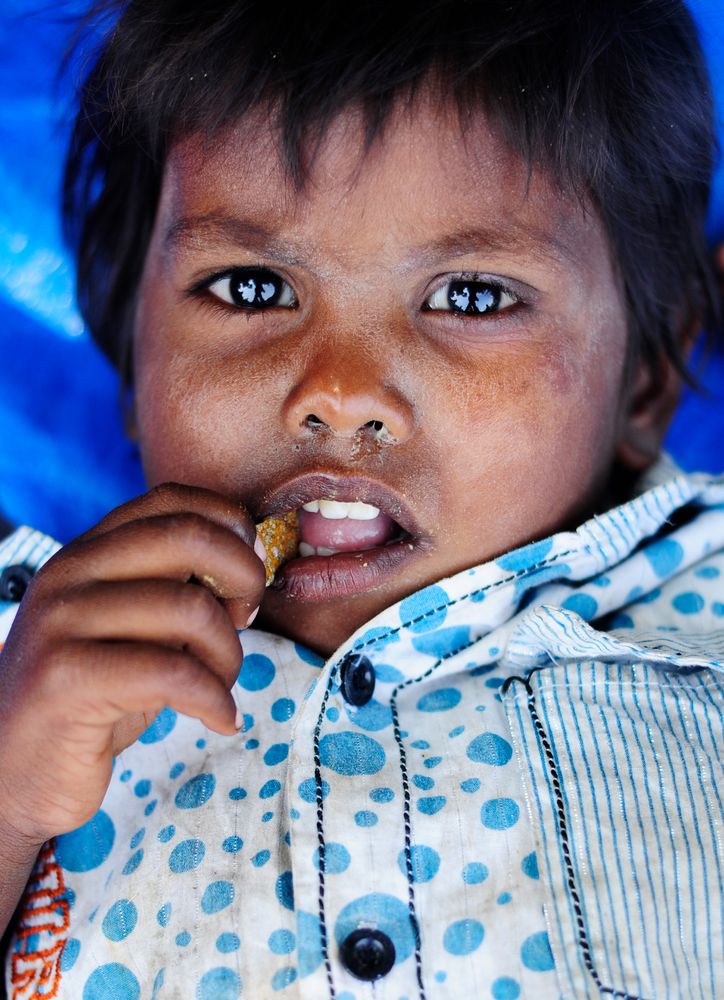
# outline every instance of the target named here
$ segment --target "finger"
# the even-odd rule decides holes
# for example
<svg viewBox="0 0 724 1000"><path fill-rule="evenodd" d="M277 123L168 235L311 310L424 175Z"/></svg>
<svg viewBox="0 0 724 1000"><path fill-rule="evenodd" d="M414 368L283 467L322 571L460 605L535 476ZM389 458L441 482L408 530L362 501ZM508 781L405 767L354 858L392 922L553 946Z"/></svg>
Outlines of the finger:
<svg viewBox="0 0 724 1000"><path fill-rule="evenodd" d="M152 644L131 642L105 643L86 641L73 641L54 651L45 676L50 687L45 703L46 724L49 732L61 732L79 748L104 744L110 729L134 716L139 720L134 730L125 730L129 743L142 732L148 719L154 717L166 705L178 712L198 719L210 729L228 736L236 732L236 708L234 700L225 683L189 652Z"/></svg>
<svg viewBox="0 0 724 1000"><path fill-rule="evenodd" d="M64 593L62 601L54 602L46 610L45 625L48 642L52 642L52 636L73 636L82 640L131 641L150 643L188 650L194 657L208 666L228 687L232 686L238 675L242 657L242 652L237 632L226 610L206 588L173 580L146 579L133 581L89 583Z"/></svg>
<svg viewBox="0 0 724 1000"><path fill-rule="evenodd" d="M153 488L141 496L133 499L114 509L95 526L80 537L85 538L96 537L131 521L162 515L186 513L195 513L233 531L253 548L256 535L253 521L244 507L227 497L207 489L174 483L164 483Z"/></svg>
<svg viewBox="0 0 724 1000"><path fill-rule="evenodd" d="M244 626L249 616L260 604L264 591L265 576L263 564L250 547L234 532L198 514L188 513L161 515L125 523L101 535L76 541L67 546L55 567L48 563L46 577L54 573L52 586L67 590L90 578L95 581L128 580L147 578L166 578L186 582L193 579L205 586L217 597L234 602L233 621L240 627Z"/></svg>

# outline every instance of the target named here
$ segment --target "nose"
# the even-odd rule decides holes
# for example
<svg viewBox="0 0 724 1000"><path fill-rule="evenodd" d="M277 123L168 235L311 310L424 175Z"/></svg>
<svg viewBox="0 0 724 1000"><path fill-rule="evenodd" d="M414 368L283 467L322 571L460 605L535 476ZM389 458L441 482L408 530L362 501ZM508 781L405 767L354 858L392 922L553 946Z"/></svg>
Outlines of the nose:
<svg viewBox="0 0 724 1000"><path fill-rule="evenodd" d="M340 438L364 438L376 441L383 445L402 443L409 437L414 426L414 411L411 402L389 380L382 365L366 356L355 356L352 350L340 350L330 346L308 359L303 371L288 394L284 414L287 427L297 438L328 433Z"/></svg>

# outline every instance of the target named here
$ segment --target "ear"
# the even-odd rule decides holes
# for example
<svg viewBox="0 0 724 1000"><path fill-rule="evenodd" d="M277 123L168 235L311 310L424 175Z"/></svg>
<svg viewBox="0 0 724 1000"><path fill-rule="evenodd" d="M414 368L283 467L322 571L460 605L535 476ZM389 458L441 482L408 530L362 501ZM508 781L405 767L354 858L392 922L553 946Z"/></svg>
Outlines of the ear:
<svg viewBox="0 0 724 1000"><path fill-rule="evenodd" d="M629 471L636 474L644 471L658 458L665 435L679 400L682 378L672 360L663 351L655 368L649 361L638 360L629 379L628 393L624 395L625 409L622 415L616 454L617 461ZM691 325L682 338L684 358L688 358L699 330L698 325Z"/></svg>

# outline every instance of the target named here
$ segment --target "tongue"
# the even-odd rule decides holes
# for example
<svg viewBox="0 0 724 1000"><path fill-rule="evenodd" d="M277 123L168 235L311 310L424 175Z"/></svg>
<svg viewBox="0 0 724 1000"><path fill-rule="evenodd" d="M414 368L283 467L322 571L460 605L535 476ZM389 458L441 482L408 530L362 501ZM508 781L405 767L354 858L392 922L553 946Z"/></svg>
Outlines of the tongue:
<svg viewBox="0 0 724 1000"><path fill-rule="evenodd" d="M297 513L301 541L316 547L322 546L340 551L358 551L386 544L398 533L398 526L393 519L382 513L372 520L358 520L350 518L334 519L325 518L320 513L313 513L300 509Z"/></svg>

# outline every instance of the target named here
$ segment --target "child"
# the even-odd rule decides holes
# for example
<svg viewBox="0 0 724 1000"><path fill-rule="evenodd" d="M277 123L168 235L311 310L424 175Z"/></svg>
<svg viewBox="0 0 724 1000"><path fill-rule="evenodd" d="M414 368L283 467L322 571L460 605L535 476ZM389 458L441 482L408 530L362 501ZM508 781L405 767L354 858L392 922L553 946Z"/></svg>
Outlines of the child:
<svg viewBox="0 0 724 1000"><path fill-rule="evenodd" d="M66 214L77 227L80 301L92 332L126 376L149 489L64 549L24 528L0 546L5 596L0 743L0 908L7 924L21 896L6 961L10 998L403 998L714 997L722 994L721 735L724 483L676 471L658 455L688 349L701 323L715 324L715 292L703 235L713 144L708 86L693 26L683 5L672 1L499 3L265 4L134 0L125 6L84 88L67 174ZM298 512L301 546L267 589L255 521Z"/></svg>

